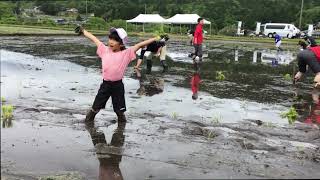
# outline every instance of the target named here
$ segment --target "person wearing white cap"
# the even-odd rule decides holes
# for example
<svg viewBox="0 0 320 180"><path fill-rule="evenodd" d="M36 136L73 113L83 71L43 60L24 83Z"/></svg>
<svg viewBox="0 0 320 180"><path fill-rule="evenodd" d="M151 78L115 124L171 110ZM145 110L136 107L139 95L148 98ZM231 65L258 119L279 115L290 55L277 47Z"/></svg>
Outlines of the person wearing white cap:
<svg viewBox="0 0 320 180"><path fill-rule="evenodd" d="M122 82L126 68L130 62L136 59L136 51L141 48L155 41L160 39L160 37L151 38L145 41L139 43L127 49L125 46L128 41L127 35L126 31L122 28L111 28L109 32L108 39L108 46L104 45L101 41L89 32L85 30L82 26L77 26L75 32L79 35L83 35L89 39L96 44L97 48L97 55L101 58L102 64L102 73L103 81L93 103L92 107L87 114L85 121L94 121L95 116L99 111L101 109L105 108L106 103L111 96L114 111L118 117L118 122L122 122L126 120L124 113L126 109L124 91L124 86Z"/></svg>
<svg viewBox="0 0 320 180"><path fill-rule="evenodd" d="M141 49L140 55L137 62L136 66L134 66L135 69L139 69L142 62L143 61L145 52L149 51L151 52L149 56L147 58L147 74L149 74L151 73L152 65L152 58L155 57L159 57L160 61L160 63L163 67L163 73L168 71L168 66L166 62L166 56L167 52L166 50L167 48L166 43L169 39L168 35L160 35L161 39L160 41L156 41Z"/></svg>

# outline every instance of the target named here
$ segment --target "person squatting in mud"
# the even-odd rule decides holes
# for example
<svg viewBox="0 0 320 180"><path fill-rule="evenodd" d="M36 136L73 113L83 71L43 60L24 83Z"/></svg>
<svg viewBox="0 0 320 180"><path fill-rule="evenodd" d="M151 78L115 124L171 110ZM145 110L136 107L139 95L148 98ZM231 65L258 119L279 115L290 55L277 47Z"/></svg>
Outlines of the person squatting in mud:
<svg viewBox="0 0 320 180"><path fill-rule="evenodd" d="M89 32L85 30L82 26L77 26L75 32L79 35L83 35L87 38L94 42L97 47L97 55L101 58L102 68L102 73L103 81L101 84L92 106L92 107L87 114L85 121L93 121L96 115L100 110L104 108L111 95L112 101L113 109L116 114L118 118L118 122L122 122L126 120L124 113L126 110L124 91L124 86L122 80L124 76L125 71L127 67L130 62L136 59L136 51L145 46L160 39L160 37L155 37L139 43L127 49L125 46L128 40L126 31L122 28L111 28L109 32L108 39L108 46L104 45L101 41Z"/></svg>
<svg viewBox="0 0 320 180"><path fill-rule="evenodd" d="M304 40L308 43L308 47L316 47L317 45L317 43L314 38L315 37L309 36L308 35L304 37Z"/></svg>
<svg viewBox="0 0 320 180"><path fill-rule="evenodd" d="M163 73L167 71L168 70L168 66L166 62L166 43L169 39L170 38L166 35L162 35L160 41L157 41L153 42L146 46L141 49L141 52L138 60L136 66L134 66L135 69L139 69L142 62L144 58L144 54L148 51L152 52L151 53L147 58L147 72L145 73L149 74L151 73L152 65L152 58L155 57L159 57L161 65L163 66Z"/></svg>
<svg viewBox="0 0 320 180"><path fill-rule="evenodd" d="M306 73L307 66L315 73L314 82L315 83L314 86L318 88L320 88L320 46L305 48L305 43L301 43L300 41L299 45L303 48L302 49L298 54L297 56L298 62L299 70L296 74L294 78L294 83L300 80L304 74L305 73Z"/></svg>
<svg viewBox="0 0 320 180"><path fill-rule="evenodd" d="M298 44L300 47L300 49L301 51L307 49L308 47L308 46L305 41L301 40L299 40Z"/></svg>

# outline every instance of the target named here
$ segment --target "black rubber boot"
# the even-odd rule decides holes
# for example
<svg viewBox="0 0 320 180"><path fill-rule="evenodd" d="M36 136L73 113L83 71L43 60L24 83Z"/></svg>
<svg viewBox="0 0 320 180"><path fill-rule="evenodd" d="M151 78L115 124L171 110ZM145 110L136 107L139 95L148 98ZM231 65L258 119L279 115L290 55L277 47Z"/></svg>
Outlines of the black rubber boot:
<svg viewBox="0 0 320 180"><path fill-rule="evenodd" d="M162 67L163 65L163 69L162 73L164 73L168 71L168 66L166 62L166 60L162 60L161 62L160 60Z"/></svg>
<svg viewBox="0 0 320 180"><path fill-rule="evenodd" d="M120 113L116 113L118 118L118 123L121 123L126 122L126 118L124 112L118 112Z"/></svg>
<svg viewBox="0 0 320 180"><path fill-rule="evenodd" d="M199 63L201 64L203 59L202 56L199 56Z"/></svg>
<svg viewBox="0 0 320 180"><path fill-rule="evenodd" d="M86 116L85 122L90 122L94 121L95 117L98 112L96 112L91 109L92 110L89 110Z"/></svg>
<svg viewBox="0 0 320 180"><path fill-rule="evenodd" d="M85 127L90 134L93 144L95 145L99 143L104 143L105 145L106 141L105 136L103 132L102 131L98 131L97 127L95 127L94 122L95 121L88 121L90 122L85 122Z"/></svg>
<svg viewBox="0 0 320 180"><path fill-rule="evenodd" d="M200 71L201 63L199 62L195 62L195 60L193 63L193 67L195 72L199 72Z"/></svg>
<svg viewBox="0 0 320 180"><path fill-rule="evenodd" d="M147 72L145 73L150 74L151 74L152 65L152 61L148 59L147 62Z"/></svg>

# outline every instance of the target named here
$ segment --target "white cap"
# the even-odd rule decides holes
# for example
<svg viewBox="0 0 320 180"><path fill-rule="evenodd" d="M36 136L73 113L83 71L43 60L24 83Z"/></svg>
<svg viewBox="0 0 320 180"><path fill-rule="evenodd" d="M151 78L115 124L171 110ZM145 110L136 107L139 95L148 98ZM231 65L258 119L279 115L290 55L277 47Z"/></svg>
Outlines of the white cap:
<svg viewBox="0 0 320 180"><path fill-rule="evenodd" d="M122 28L111 28L109 32L111 33L115 31L116 31L119 37L121 38L124 45L128 43L128 39L126 31Z"/></svg>

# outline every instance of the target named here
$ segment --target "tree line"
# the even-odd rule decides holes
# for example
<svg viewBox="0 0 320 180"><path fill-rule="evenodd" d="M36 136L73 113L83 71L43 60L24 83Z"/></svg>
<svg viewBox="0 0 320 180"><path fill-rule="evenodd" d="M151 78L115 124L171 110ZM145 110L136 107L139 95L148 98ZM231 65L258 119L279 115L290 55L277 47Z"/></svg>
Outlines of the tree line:
<svg viewBox="0 0 320 180"><path fill-rule="evenodd" d="M170 17L178 13L196 13L212 22L212 27L217 30L233 24L237 21L243 21L244 28L250 29L254 29L257 21L264 23L271 22L293 23L298 27L299 21L301 4L301 0L116 0L72 0L66 1L54 0L46 1L40 0L28 1L14 0L0 2L0 17L2 17L19 14L21 9L35 6L39 6L44 13L50 15L56 15L60 12L69 8L77 8L81 14L90 13L94 13L96 17L100 17L108 21L120 19L131 19L141 13L156 13L166 18ZM320 0L304 0L304 5L302 17L302 29L306 28L308 24L315 24L320 22Z"/></svg>

